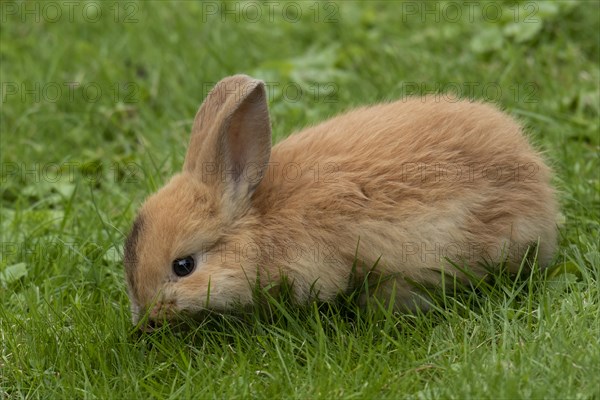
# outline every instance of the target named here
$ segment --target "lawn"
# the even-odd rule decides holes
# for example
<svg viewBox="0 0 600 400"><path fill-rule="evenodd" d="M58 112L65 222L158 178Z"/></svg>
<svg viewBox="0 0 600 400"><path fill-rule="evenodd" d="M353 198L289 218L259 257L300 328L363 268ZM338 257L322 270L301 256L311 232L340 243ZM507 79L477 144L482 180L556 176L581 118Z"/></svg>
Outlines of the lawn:
<svg viewBox="0 0 600 400"><path fill-rule="evenodd" d="M600 86L599 49L600 7L597 1L449 2L198 2L186 1L66 2L0 2L1 160L0 216L0 398L222 398L373 399L503 398L600 399L600 181L599 174ZM556 174L554 182L560 193L560 249L550 270L515 281L503 275L477 290L437 297L438 303L429 314L395 315L383 309L361 310L349 304L313 304L301 307L271 299L269 307L242 315L214 316L186 331L166 328L141 336L131 326L122 262L122 245L139 203L181 167L194 114L210 87L224 76L243 72L267 82L274 140L354 106L419 94L455 95L494 102L523 123L536 146L544 151Z"/></svg>

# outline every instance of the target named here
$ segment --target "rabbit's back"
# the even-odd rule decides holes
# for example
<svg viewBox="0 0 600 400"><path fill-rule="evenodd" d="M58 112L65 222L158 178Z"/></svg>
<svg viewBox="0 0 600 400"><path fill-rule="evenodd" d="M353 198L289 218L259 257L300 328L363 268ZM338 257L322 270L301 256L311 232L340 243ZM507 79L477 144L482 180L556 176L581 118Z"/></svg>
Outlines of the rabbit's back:
<svg viewBox="0 0 600 400"><path fill-rule="evenodd" d="M296 162L300 164L313 163L318 164L329 163L337 165L339 171L369 171L375 168L379 173L391 172L402 166L408 169L410 163L466 163L499 164L511 161L507 157L521 162L538 161L528 159L534 154L521 132L521 128L508 116L487 104L462 101L441 101L433 97L405 100L357 109L292 135L273 148L272 161L285 163Z"/></svg>
<svg viewBox="0 0 600 400"><path fill-rule="evenodd" d="M276 243L278 237L294 237L299 243L324 243L333 246L344 258L337 260L340 270L357 255L368 264L380 261L380 270L399 273L415 279L425 279L431 272L442 268L446 258L459 263L463 261L476 269L479 261L497 262L507 255L513 268L517 267L528 246L541 242L538 259L543 266L553 255L556 239L555 215L557 211L549 171L538 153L529 145L518 124L507 115L486 104L428 97L401 101L358 109L292 135L274 147L267 174L255 194L254 202L267 229L264 234ZM309 261L297 263L299 268L324 270L319 265L309 266Z"/></svg>

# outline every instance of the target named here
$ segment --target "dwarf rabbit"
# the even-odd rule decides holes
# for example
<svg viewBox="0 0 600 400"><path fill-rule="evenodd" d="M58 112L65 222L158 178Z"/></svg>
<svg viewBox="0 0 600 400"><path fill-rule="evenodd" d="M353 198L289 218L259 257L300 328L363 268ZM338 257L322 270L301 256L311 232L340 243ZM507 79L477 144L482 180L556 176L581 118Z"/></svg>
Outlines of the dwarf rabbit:
<svg viewBox="0 0 600 400"><path fill-rule="evenodd" d="M539 153L530 146L517 122L488 104L428 96L359 108L294 134L271 148L271 130L264 83L242 74L222 79L210 92L195 117L183 170L143 203L125 244L124 261L134 324L145 314L152 320L168 320L180 315L193 315L203 310L224 311L253 303L253 285L276 285L285 277L296 301L331 300L338 294L351 289L355 275L385 277L377 291L378 297L392 296L397 309L413 309L426 305L410 282L438 286L444 273L464 280L463 265L475 276L483 277L489 272L482 263L503 263L515 272L530 246L537 246L537 261L542 268L550 262L556 247L556 199L550 183L551 173Z"/></svg>

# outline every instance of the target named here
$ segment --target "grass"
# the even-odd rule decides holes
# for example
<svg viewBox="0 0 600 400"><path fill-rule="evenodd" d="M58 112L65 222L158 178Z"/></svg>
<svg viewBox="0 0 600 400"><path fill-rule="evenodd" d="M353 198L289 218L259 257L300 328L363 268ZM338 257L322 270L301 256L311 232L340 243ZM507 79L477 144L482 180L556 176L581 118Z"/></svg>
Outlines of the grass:
<svg viewBox="0 0 600 400"><path fill-rule="evenodd" d="M158 2L95 3L102 15L78 2L71 17L64 3L7 2L0 3L1 146L0 398L418 398L514 398L591 399L600 397L600 363L599 136L600 80L598 31L600 10L597 2L475 2L470 15L465 6L457 19L453 3L389 2L283 2L272 10L257 2L201 3L182 1L165 4ZM493 285L438 299L440 305L428 314L396 315L376 307L367 313L349 306L314 304L299 308L271 300L268 314L253 312L240 316L215 316L187 331L173 331L168 327L142 337L132 332L121 261L122 241L140 201L181 166L194 113L213 82L239 71L267 80L275 139L353 106L414 94L449 91L498 103L525 124L534 142L543 149L556 172L563 217L559 251L550 272L515 281L500 276ZM215 15L215 9L237 10L238 14ZM60 18L47 3L62 6ZM261 9L259 18L249 6Z"/></svg>

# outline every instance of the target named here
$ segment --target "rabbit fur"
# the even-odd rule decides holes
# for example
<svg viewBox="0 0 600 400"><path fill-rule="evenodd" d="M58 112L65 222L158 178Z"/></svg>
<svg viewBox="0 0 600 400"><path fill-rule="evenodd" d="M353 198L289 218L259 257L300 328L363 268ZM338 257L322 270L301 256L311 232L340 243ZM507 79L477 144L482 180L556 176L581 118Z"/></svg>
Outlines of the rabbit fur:
<svg viewBox="0 0 600 400"><path fill-rule="evenodd" d="M227 311L253 302L253 284L277 284L285 277L291 284L294 298L301 302L313 299L327 301L352 288L353 282L366 276L383 278L375 295L388 300L391 295L397 310L426 307L426 303L410 282L433 286L440 285L442 272L464 280L464 274L453 266L464 265L476 276L484 277L488 272L481 263L504 263L515 272L529 247L537 244L537 263L544 268L551 261L556 247L556 203L550 170L513 119L489 104L430 96L407 99L356 109L294 134L271 148L271 131L264 83L242 74L222 79L211 91L197 113L182 171L143 203L125 245L125 268L134 324L146 313L150 319L171 319L180 314L192 315L204 310ZM191 274L179 278L172 269L174 259L192 255L196 264Z"/></svg>

